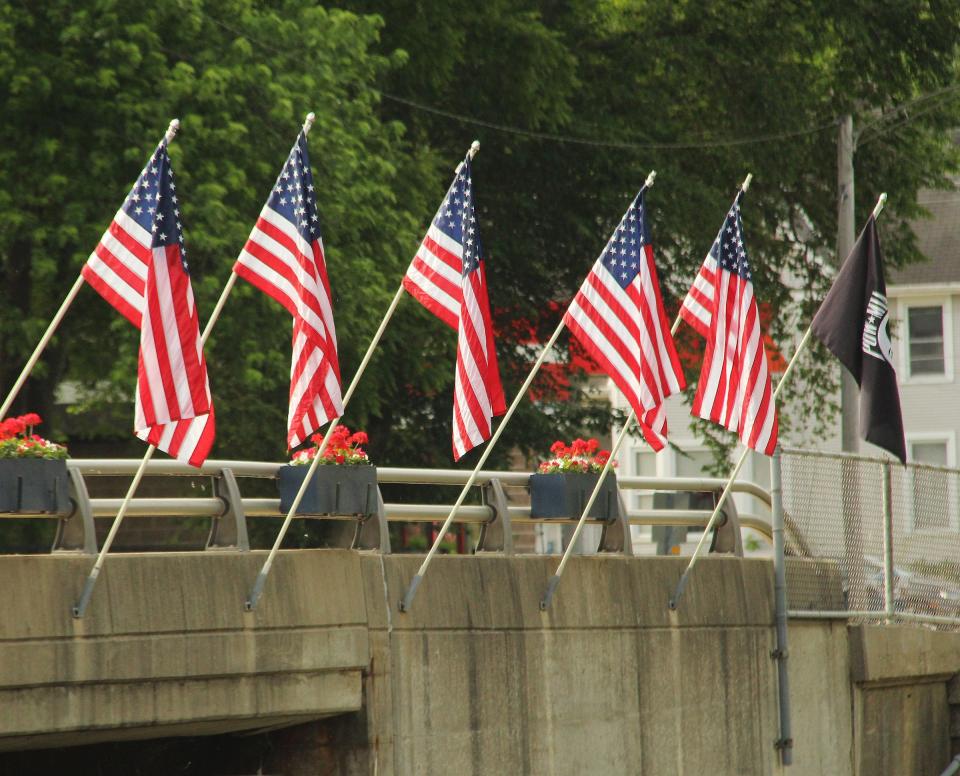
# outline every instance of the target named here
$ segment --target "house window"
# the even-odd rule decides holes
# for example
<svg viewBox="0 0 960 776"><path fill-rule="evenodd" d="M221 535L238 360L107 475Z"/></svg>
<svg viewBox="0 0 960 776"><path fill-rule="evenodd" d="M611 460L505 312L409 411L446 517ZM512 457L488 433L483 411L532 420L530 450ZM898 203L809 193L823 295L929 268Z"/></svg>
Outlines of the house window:
<svg viewBox="0 0 960 776"><path fill-rule="evenodd" d="M912 306L907 309L909 362L909 371L912 376L945 374L943 308L939 305L934 306Z"/></svg>
<svg viewBox="0 0 960 776"><path fill-rule="evenodd" d="M657 477L656 453L645 449L635 451L635 468L636 476L645 477ZM641 509L649 509L653 508L653 491L635 491L635 507Z"/></svg>
<svg viewBox="0 0 960 776"><path fill-rule="evenodd" d="M942 471L917 467L910 470L910 485L914 528L918 530L929 529L947 529L951 527L951 487L954 478ZM949 451L948 440L934 440L911 441L909 445L909 456L912 462L937 466L947 466L949 462Z"/></svg>

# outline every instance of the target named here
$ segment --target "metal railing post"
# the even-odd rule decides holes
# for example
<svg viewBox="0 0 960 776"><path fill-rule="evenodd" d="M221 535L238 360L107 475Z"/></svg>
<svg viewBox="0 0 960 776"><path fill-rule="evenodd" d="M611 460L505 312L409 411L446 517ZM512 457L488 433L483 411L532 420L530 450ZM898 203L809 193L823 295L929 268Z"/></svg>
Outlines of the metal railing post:
<svg viewBox="0 0 960 776"><path fill-rule="evenodd" d="M776 743L784 767L792 764L792 742L789 694L789 680L786 661L788 656L787 639L787 607L785 561L783 496L782 479L781 454L779 445L770 460L771 474L772 527L774 551L776 626L776 648L772 656L777 661L778 681L778 693L780 724L780 736Z"/></svg>
<svg viewBox="0 0 960 776"><path fill-rule="evenodd" d="M890 466L888 462L881 463L882 485L883 539L883 546L884 558L883 562L884 574L884 610L887 614L889 620L893 619L895 612L894 583L892 493Z"/></svg>

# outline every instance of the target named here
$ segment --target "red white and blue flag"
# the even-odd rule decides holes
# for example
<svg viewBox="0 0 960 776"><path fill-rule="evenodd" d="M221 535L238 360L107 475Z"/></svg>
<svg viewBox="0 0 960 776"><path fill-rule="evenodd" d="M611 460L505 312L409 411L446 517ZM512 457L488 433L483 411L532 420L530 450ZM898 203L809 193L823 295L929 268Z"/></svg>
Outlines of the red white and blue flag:
<svg viewBox="0 0 960 776"><path fill-rule="evenodd" d="M138 437L179 459L199 467L209 454L215 434L212 402L200 335L198 316L189 276L174 176L165 139L157 148L81 272L86 281L141 331L134 427Z"/></svg>
<svg viewBox="0 0 960 776"><path fill-rule="evenodd" d="M292 353L287 436L288 448L298 446L326 422L343 414L340 373L330 288L326 267L313 177L309 160L306 134L301 131L234 267L235 272L282 305L293 317Z"/></svg>
<svg viewBox="0 0 960 776"><path fill-rule="evenodd" d="M491 437L492 417L503 414L506 408L494 345L484 259L474 203L470 155L456 172L453 182L403 280L404 288L431 312L458 332L458 342L453 409L453 457L457 461L467 452Z"/></svg>
<svg viewBox="0 0 960 776"><path fill-rule="evenodd" d="M666 443L667 425L663 403L666 398L683 390L685 381L663 306L646 215L644 186L630 206L569 307L564 320L569 329L625 396L634 411L645 438L654 450L661 450Z"/></svg>
<svg viewBox="0 0 960 776"><path fill-rule="evenodd" d="M751 272L744 242L740 208L742 190L738 195L680 310L680 314L706 341L704 360L692 408L693 414L719 424L737 433L745 446L771 456L777 444L778 420L770 383L770 370L764 346L757 303L754 297Z"/></svg>

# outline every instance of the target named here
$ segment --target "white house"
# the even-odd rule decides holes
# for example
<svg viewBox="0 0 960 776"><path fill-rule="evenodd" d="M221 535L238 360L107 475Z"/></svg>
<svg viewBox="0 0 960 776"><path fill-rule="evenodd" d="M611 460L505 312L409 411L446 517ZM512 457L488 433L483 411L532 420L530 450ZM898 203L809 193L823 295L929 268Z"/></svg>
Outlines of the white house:
<svg viewBox="0 0 960 776"><path fill-rule="evenodd" d="M960 386L958 382L960 331L960 192L928 191L921 194L919 202L932 213L933 219L916 225L920 249L930 261L910 265L890 276L887 281L890 309L897 322L894 348L909 460L952 467L957 465L957 436L960 429Z"/></svg>

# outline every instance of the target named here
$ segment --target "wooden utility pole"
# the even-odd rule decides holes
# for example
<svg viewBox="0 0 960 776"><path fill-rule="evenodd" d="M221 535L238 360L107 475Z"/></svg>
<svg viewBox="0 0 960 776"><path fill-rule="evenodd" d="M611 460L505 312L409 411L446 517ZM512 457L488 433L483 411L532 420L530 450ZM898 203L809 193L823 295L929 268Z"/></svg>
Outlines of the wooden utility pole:
<svg viewBox="0 0 960 776"><path fill-rule="evenodd" d="M849 114L841 118L838 139L838 211L837 266L841 266L855 244L854 177L853 157L855 146L852 115ZM859 390L854 378L847 370L841 369L841 449L846 452L859 452Z"/></svg>

